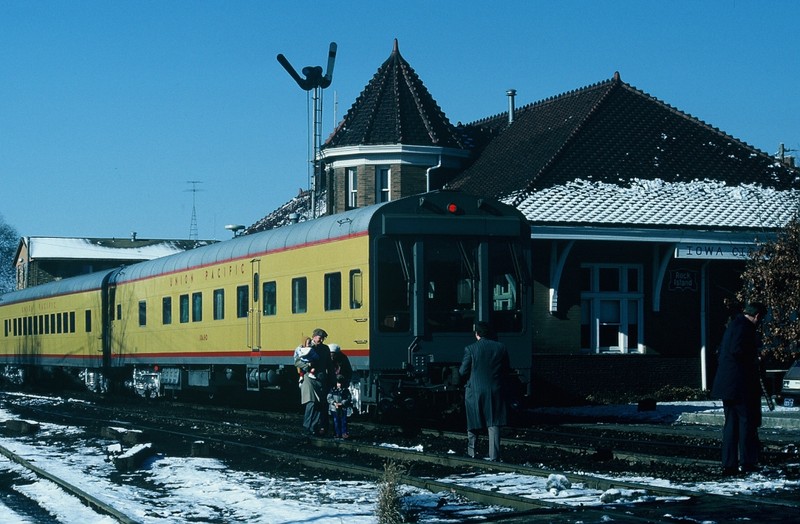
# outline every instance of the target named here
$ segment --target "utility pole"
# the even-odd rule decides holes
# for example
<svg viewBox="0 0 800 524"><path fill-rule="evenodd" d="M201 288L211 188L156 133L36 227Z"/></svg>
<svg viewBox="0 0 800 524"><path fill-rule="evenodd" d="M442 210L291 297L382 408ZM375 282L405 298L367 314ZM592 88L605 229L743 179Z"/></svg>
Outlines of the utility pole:
<svg viewBox="0 0 800 524"><path fill-rule="evenodd" d="M796 149L791 149L785 148L784 143L779 143L779 147L777 155L779 160L782 165L789 165L790 167L794 167L794 156L787 156L786 153L795 152L798 150Z"/></svg>

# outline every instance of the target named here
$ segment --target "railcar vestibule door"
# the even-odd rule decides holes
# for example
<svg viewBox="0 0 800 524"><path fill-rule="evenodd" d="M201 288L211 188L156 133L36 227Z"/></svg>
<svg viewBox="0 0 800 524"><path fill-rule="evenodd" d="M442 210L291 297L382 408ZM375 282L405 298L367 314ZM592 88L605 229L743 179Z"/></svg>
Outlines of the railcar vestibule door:
<svg viewBox="0 0 800 524"><path fill-rule="evenodd" d="M260 290L260 259L253 259L251 262L251 293L248 294L247 335L247 346L253 351L260 351L261 347L261 322L260 324L261 313L259 304L260 300L259 292Z"/></svg>

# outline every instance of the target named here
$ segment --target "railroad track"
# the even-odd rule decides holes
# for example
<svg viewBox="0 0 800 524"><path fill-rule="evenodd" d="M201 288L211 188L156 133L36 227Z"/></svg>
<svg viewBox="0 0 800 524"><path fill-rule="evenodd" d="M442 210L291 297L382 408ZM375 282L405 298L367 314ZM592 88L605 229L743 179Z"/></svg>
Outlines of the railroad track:
<svg viewBox="0 0 800 524"><path fill-rule="evenodd" d="M42 479L52 482L69 495L75 498L98 514L108 516L123 524L136 524L137 521L115 507L53 473L34 464L18 454L0 445L0 454ZM14 507L17 514L22 517L30 517L38 520L40 510L35 503L27 504L16 503ZM31 510L23 509L23 505L35 509ZM20 512L30 513L21 516Z"/></svg>
<svg viewBox="0 0 800 524"><path fill-rule="evenodd" d="M297 415L278 414L269 419L275 425L283 425L284 429L266 429L263 420L257 425L231 422L231 418L251 416L228 410L215 410L220 420L208 420L209 409L197 410L193 416L159 415L145 414L149 422L138 420L129 409L130 420L119 420L116 411L111 417L92 414L98 407L93 406L87 414L70 414L70 418L97 425L110 422L129 424L151 435L161 435L161 439L174 442L202 439L231 455L233 449L243 456L259 455L271 462L281 461L293 468L298 465L305 469L323 470L365 478L380 479L384 472L382 467L388 460L405 466L407 472L402 477L403 483L492 506L510 508L514 511L502 513L508 519L547 515L550 522L569 521L578 511L585 518L594 513L613 515L616 522L634 522L653 518L653 514L666 505L673 514L686 511L729 512L739 504L730 497L717 496L692 490L659 486L636 482L626 482L600 475L568 474L571 483L600 492L619 490L638 493L653 500L649 503L619 506L607 505L601 508L583 507L579 510L556 497L533 497L493 486L478 489L468 482L459 480L459 475L465 478L493 474L512 474L518 477L548 479L554 470L517 464L491 463L459 456L453 453L430 453L370 444L362 440L346 441L306 437L303 443L303 453L297 453ZM786 516L786 512L797 512L797 502L758 499L760 521L768 522L771 514ZM37 407L38 415L64 419L67 415L61 410L55 411ZM463 439L463 435L433 432L437 438ZM749 501L737 510L744 515L753 510L753 502ZM175 428L179 422L184 428Z"/></svg>

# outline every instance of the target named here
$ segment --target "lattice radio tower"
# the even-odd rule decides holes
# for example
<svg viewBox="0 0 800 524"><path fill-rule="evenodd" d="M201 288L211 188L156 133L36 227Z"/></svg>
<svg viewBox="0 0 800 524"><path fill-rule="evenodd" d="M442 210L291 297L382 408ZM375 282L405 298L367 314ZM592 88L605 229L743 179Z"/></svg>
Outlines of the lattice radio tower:
<svg viewBox="0 0 800 524"><path fill-rule="evenodd" d="M189 235L189 239L196 241L198 240L198 231L196 211L196 193L201 190L196 186L202 183L202 181L187 181L187 183L192 185L191 189L185 191L192 191L192 211Z"/></svg>

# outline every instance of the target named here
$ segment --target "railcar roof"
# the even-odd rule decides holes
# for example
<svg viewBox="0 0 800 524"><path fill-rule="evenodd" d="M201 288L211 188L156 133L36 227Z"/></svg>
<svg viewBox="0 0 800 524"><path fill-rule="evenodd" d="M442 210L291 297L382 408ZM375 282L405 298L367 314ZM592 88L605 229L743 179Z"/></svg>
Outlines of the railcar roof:
<svg viewBox="0 0 800 524"><path fill-rule="evenodd" d="M132 265L124 268L117 279L117 283L132 281L194 268L206 266L230 260L244 259L265 253L294 248L299 246L320 243L366 232L373 218L380 208L391 203L386 203L356 209L274 229L240 237L176 254Z"/></svg>
<svg viewBox="0 0 800 524"><path fill-rule="evenodd" d="M118 269L109 269L89 274L76 276L61 280L55 281L0 295L0 305L4 305L31 300L64 295L95 290L99 290L102 286L103 281L109 273Z"/></svg>

